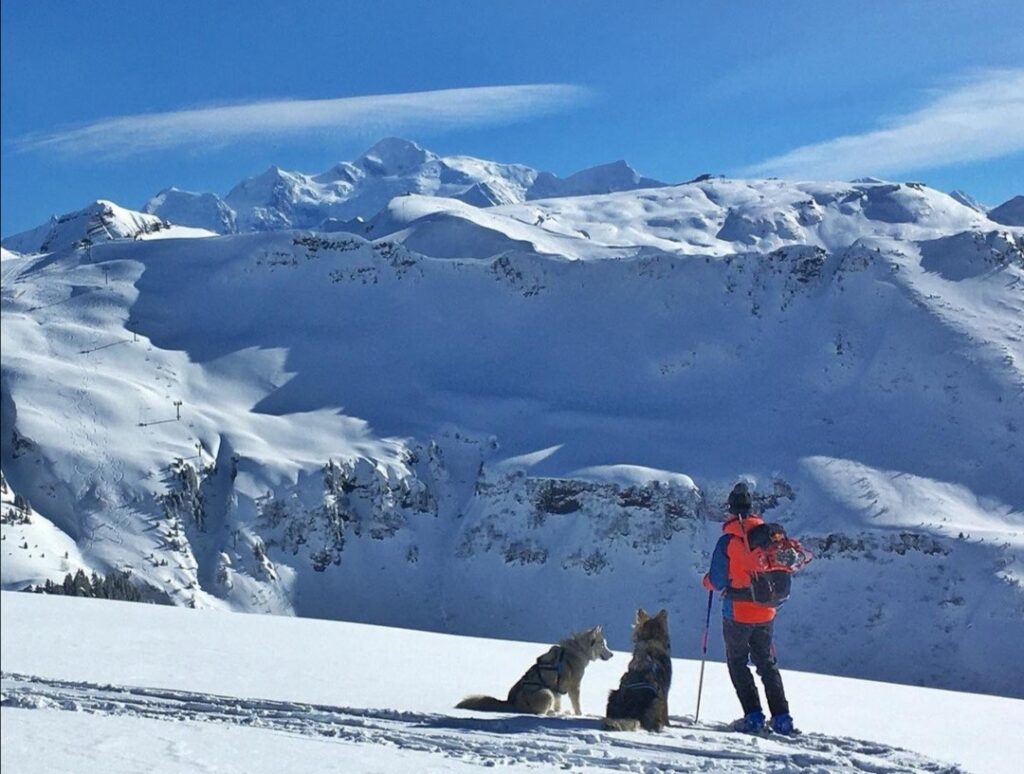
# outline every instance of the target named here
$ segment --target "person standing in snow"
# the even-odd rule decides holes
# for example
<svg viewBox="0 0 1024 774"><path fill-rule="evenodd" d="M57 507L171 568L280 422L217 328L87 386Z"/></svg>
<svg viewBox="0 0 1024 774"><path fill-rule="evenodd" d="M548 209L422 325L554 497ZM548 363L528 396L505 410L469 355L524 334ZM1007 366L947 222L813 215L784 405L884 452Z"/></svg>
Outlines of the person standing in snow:
<svg viewBox="0 0 1024 774"><path fill-rule="evenodd" d="M754 733L765 728L765 718L756 684L748 666L748 660L754 664L763 684L771 716L770 727L775 732L788 735L795 731L774 651L773 640L773 623L776 613L775 607L753 601L749 568L747 534L750 529L764 523L760 516L752 513L753 501L748 485L742 482L735 485L728 498L729 514L713 553L710 569L703 579L704 588L723 593L723 630L729 674L745 715L733 725L734 729Z"/></svg>

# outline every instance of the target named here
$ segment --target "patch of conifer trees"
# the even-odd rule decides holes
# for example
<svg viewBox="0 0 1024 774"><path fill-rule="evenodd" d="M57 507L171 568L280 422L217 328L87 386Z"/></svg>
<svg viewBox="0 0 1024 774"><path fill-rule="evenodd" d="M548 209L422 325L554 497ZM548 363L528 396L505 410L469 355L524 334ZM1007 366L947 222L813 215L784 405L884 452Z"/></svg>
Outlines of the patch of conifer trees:
<svg viewBox="0 0 1024 774"><path fill-rule="evenodd" d="M115 571L103 576L93 572L90 577L80 568L74 575L67 573L62 583L55 583L48 579L44 585L31 588L30 590L41 593L131 601L142 601L142 593L130 580L131 574L126 571Z"/></svg>

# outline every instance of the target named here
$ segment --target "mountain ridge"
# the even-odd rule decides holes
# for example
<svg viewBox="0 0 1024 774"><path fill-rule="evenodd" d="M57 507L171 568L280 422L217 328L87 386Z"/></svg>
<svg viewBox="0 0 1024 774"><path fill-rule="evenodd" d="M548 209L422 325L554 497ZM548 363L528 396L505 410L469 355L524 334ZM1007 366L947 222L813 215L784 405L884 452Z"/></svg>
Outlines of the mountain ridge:
<svg viewBox="0 0 1024 774"><path fill-rule="evenodd" d="M396 195L414 193L451 197L482 207L553 196L582 195L665 185L655 179L642 177L622 161L587 169L563 179L547 172L539 172L521 164L503 164L465 156L441 157L411 141L393 137L380 140L352 161L339 162L321 173L311 175L286 171L274 166L261 174L241 181L222 200L214 194L196 195L217 198L217 205L233 212L234 228L228 219L219 219L220 234L293 227L315 228L327 221L344 222L375 215ZM210 227L211 219L194 214L200 203L190 203L179 197L177 202L155 196L143 208L181 225Z"/></svg>

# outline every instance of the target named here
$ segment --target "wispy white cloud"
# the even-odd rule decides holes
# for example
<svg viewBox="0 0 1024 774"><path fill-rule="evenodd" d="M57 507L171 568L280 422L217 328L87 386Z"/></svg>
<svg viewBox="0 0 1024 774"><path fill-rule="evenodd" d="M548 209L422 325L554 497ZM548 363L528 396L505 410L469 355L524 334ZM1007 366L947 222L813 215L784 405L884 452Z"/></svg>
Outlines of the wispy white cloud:
<svg viewBox="0 0 1024 774"><path fill-rule="evenodd" d="M321 135L333 137L364 136L408 130L436 130L510 123L570 108L586 100L590 92L586 88L565 84L532 84L470 88L312 100L277 100L105 118L87 125L24 136L13 141L20 151L50 152L65 156L124 156L179 147L198 149L222 146L233 142L303 135Z"/></svg>
<svg viewBox="0 0 1024 774"><path fill-rule="evenodd" d="M1024 68L983 72L961 80L945 91L935 93L931 102L920 109L895 118L882 128L861 134L843 136L817 143L806 145L747 167L742 173L757 176L768 176L841 179L865 175L886 175L1001 157L1024 150Z"/></svg>

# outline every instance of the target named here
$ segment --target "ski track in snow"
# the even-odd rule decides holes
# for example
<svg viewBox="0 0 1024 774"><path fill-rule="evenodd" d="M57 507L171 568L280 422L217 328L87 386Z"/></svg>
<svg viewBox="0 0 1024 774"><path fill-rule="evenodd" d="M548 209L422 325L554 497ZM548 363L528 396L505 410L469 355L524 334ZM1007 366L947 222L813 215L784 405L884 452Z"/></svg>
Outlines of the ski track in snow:
<svg viewBox="0 0 1024 774"><path fill-rule="evenodd" d="M207 722L252 727L307 737L332 738L351 743L380 745L437 755L487 767L512 764L641 772L702 771L817 772L872 772L876 774L903 772L963 772L960 768L885 745L841 737L807 734L792 738L740 735L715 726L691 725L686 718L674 717L671 730L663 734L603 732L596 717L462 716L334 706L235 697L176 690L104 685L4 672L0 681L0 704L8 708L59 710L185 722Z"/></svg>

